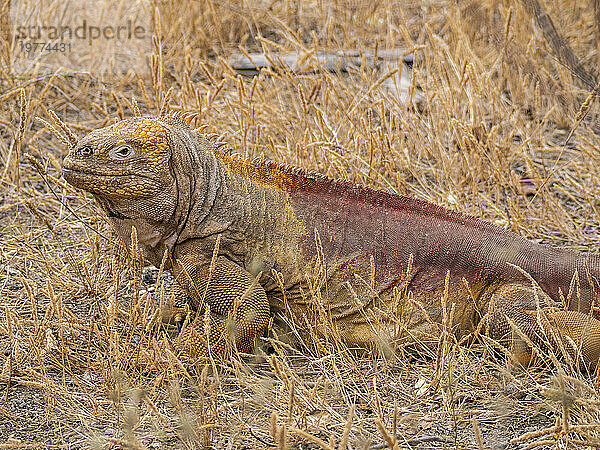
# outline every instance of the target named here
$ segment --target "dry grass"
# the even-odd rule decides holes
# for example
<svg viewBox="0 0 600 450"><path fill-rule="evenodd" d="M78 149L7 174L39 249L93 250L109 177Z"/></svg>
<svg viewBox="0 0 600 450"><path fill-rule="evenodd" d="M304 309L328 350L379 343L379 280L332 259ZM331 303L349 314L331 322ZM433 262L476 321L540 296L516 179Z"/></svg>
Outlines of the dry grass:
<svg viewBox="0 0 600 450"><path fill-rule="evenodd" d="M594 250L599 243L600 143L597 102L592 98L579 110L592 90L557 61L539 29L519 1L452 2L441 0L394 2L259 1L225 2L189 2L189 15L167 5L160 10L161 40L156 40L152 79L129 75L103 82L84 75L14 79L4 67L0 87L0 361L0 448L156 448L160 447L277 448L563 448L600 447L600 380L558 362L541 369L515 370L500 355L492 356L484 345L459 346L446 334L437 349L403 349L396 354L360 356L335 343L283 344L275 327L265 341L276 350L271 356L237 357L222 365L184 368L174 360L161 372L142 371L130 363L139 349L155 343L166 332L160 324L160 307L168 294L171 279L128 255L90 198L60 180L60 161L66 146L51 133L51 109L79 136L122 116L171 110L198 111L209 129L224 135L244 156L261 156L427 200L498 223L531 239L566 247ZM358 50L365 63L343 73L265 69L256 77L242 77L227 64L229 56L241 52L299 52L308 58L315 51ZM562 0L546 4L547 11L586 67L598 67L600 34L590 3ZM416 53L408 102L394 87L401 79L385 64L368 64L373 52L400 48ZM24 157L31 153L39 167Z"/></svg>

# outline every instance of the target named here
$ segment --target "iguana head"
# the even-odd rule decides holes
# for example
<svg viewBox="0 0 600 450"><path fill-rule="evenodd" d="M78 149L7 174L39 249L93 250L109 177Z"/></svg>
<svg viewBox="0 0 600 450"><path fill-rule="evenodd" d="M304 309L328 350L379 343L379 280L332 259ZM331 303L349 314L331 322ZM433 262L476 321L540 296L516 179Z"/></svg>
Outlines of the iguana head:
<svg viewBox="0 0 600 450"><path fill-rule="evenodd" d="M153 247L163 243L170 247L176 243L186 223L186 218L195 205L202 204L202 190L209 182L204 183L203 169L200 163L202 151L199 147L197 139L188 124L174 116L151 118L134 117L91 132L76 143L63 161L63 177L72 185L92 193L113 223L122 239L127 242L133 224L137 228L140 241L145 240L149 247Z"/></svg>
<svg viewBox="0 0 600 450"><path fill-rule="evenodd" d="M93 131L79 141L71 150L63 162L63 176L70 184L94 194L99 197L113 200L126 199L140 199L154 196L172 182L173 177L169 170L173 146L166 125L156 119L142 118L133 118Z"/></svg>

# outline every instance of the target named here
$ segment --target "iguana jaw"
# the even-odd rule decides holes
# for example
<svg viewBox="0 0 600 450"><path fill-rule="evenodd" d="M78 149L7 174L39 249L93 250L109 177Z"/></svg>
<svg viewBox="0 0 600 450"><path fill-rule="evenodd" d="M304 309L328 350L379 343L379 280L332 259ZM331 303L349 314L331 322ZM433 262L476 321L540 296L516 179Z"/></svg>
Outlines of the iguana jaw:
<svg viewBox="0 0 600 450"><path fill-rule="evenodd" d="M87 164L83 164L69 155L63 161L62 175L69 184L94 194L109 198L145 198L154 196L161 182L148 175L133 172L128 170L119 172L108 168L90 168Z"/></svg>

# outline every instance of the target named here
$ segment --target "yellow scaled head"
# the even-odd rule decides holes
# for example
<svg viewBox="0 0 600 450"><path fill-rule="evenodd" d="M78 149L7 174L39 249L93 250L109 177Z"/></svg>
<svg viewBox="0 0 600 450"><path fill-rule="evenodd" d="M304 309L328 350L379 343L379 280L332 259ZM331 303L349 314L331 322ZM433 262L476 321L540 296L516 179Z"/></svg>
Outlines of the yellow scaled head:
<svg viewBox="0 0 600 450"><path fill-rule="evenodd" d="M71 184L105 199L143 198L152 196L172 181L169 172L169 163L172 149L167 126L157 119L135 117L92 132L80 140L71 150L63 162L63 176Z"/></svg>

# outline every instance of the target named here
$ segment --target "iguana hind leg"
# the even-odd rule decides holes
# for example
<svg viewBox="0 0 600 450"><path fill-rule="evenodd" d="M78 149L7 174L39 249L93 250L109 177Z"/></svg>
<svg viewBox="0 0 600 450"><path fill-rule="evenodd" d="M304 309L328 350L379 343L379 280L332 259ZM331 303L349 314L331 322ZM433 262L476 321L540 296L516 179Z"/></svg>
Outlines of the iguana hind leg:
<svg viewBox="0 0 600 450"><path fill-rule="evenodd" d="M177 286L175 304L180 304L189 300L190 306L197 312L190 323L182 329L175 343L178 352L197 358L221 355L226 350L228 342L240 351L252 352L257 339L264 331L269 321L269 305L265 291L252 275L236 264L220 256L210 271L210 265L197 265L190 259L183 261L177 275Z"/></svg>
<svg viewBox="0 0 600 450"><path fill-rule="evenodd" d="M571 338L577 348L580 358L586 363L595 366L600 359L600 321L586 314L576 311L556 311L548 314L557 330L563 335ZM573 346L568 346L567 349L570 353Z"/></svg>
<svg viewBox="0 0 600 450"><path fill-rule="evenodd" d="M534 345L544 348L549 345L552 350L560 354L564 348L572 358L577 357L586 364L596 365L600 357L600 321L588 315L578 312L561 310L552 306L552 300L539 290L538 301L531 285L509 284L499 288L492 294L488 314L488 335L511 349L513 356L519 364L528 365L532 357L532 349L523 335L527 337Z"/></svg>

